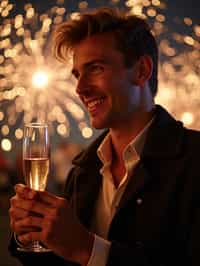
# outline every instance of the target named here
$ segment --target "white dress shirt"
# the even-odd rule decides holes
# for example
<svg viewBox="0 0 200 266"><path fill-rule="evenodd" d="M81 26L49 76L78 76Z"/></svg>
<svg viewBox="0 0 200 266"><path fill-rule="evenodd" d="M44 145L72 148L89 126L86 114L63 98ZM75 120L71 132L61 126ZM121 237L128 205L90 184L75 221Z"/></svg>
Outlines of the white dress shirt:
<svg viewBox="0 0 200 266"><path fill-rule="evenodd" d="M126 170L125 174L117 188L116 189L110 169L112 158L112 146L110 134L107 135L97 150L97 154L103 164L102 169L101 167L100 172L103 178L102 181L102 186L99 193L96 205L95 212L92 223L92 230L95 234L95 238L92 253L89 261L87 266L105 266L107 259L111 242L107 240L108 230L114 215L117 207L123 194L130 177L134 175L134 170L140 159L140 155L143 149L146 137L147 132L154 118L152 118L139 134L127 145L123 152L123 158L125 165Z"/></svg>

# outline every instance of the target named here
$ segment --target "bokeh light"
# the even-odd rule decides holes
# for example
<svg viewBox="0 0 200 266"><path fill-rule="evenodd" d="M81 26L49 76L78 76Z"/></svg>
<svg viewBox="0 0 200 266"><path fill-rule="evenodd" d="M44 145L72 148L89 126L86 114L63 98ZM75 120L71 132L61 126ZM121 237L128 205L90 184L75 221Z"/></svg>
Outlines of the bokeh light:
<svg viewBox="0 0 200 266"><path fill-rule="evenodd" d="M192 124L194 119L194 117L192 113L188 112L184 112L182 115L182 118L181 119L186 126L188 126Z"/></svg>
<svg viewBox="0 0 200 266"><path fill-rule="evenodd" d="M40 71L35 71L37 72L33 73L32 80L33 86L37 88L43 88L47 87L48 83L48 74L46 72Z"/></svg>
<svg viewBox="0 0 200 266"><path fill-rule="evenodd" d="M12 147L12 143L11 142L9 139L5 138L6 139L2 139L1 144L1 146L2 150L7 152L11 151Z"/></svg>

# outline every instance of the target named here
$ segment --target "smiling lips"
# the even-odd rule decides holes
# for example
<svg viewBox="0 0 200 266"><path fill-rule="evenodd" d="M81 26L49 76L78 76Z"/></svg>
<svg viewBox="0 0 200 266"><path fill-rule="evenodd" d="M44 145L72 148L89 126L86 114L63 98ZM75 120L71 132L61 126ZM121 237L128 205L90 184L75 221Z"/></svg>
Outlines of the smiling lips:
<svg viewBox="0 0 200 266"><path fill-rule="evenodd" d="M97 108L101 107L100 106L104 101L105 97L100 97L102 98L98 98L91 100L85 101L88 111L91 112L97 111Z"/></svg>

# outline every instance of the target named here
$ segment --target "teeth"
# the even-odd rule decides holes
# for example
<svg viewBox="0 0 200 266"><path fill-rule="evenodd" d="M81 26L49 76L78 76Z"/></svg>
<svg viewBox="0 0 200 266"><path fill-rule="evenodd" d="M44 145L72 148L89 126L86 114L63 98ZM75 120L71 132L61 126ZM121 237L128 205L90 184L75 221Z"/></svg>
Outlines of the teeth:
<svg viewBox="0 0 200 266"><path fill-rule="evenodd" d="M91 108L98 104L101 104L103 101L103 99L99 99L97 100L93 100L95 101L88 102L88 107Z"/></svg>

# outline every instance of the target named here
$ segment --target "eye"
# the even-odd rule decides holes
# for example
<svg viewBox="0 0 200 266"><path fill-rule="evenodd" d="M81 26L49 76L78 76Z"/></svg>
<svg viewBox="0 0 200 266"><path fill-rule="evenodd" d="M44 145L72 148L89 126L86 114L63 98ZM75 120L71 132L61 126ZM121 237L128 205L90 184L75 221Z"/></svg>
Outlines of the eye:
<svg viewBox="0 0 200 266"><path fill-rule="evenodd" d="M99 74L103 72L104 71L104 67L101 65L97 64L93 64L88 67L88 71L93 74Z"/></svg>
<svg viewBox="0 0 200 266"><path fill-rule="evenodd" d="M79 75L78 71L74 70L72 72L72 76L76 79L80 78L79 77Z"/></svg>

